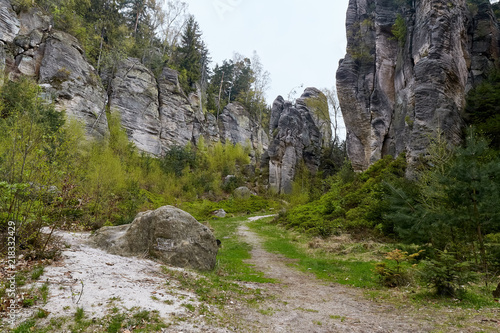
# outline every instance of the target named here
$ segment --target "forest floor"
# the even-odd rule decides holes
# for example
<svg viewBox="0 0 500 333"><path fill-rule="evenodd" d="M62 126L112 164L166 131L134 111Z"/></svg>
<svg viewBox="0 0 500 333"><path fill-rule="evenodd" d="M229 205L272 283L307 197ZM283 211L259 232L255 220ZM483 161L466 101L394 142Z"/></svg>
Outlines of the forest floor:
<svg viewBox="0 0 500 333"><path fill-rule="evenodd" d="M395 304L382 300L368 299L362 289L319 280L313 274L295 269L295 261L265 250L262 238L248 227L247 223L261 216L248 219L240 219L234 233L238 241L249 244L251 257L246 263L270 282L234 282L226 284L191 271L175 268L166 268L155 262L144 258L128 258L112 255L87 245L88 233L58 232L61 239L66 245L60 260L46 267L42 276L29 287L33 290L48 286L48 294L43 303L23 310L18 319L18 327L14 332L245 332L442 332L500 332L500 311L493 309L486 311L456 308L437 308L431 305L418 307L408 304ZM3 331L8 332L12 330L4 326ZM446 325L458 321L460 325Z"/></svg>

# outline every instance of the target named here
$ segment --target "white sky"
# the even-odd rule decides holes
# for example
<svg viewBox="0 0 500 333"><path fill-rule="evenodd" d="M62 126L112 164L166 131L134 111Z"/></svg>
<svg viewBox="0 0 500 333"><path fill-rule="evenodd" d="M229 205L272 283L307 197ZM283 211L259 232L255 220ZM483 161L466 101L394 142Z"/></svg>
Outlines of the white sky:
<svg viewBox="0 0 500 333"><path fill-rule="evenodd" d="M183 0L189 4L189 12L193 14L198 22L203 33L203 39L207 45L213 62L212 67L217 63L221 64L224 59L231 59L234 51L250 58L254 50L257 52L265 69L271 73L271 86L267 93L267 100L269 104L280 94L286 99L291 90L303 84L303 88L298 90L294 98L298 98L306 87L331 88L335 85L335 73L340 59L344 57L346 44L345 21L348 0L198 0Z"/></svg>

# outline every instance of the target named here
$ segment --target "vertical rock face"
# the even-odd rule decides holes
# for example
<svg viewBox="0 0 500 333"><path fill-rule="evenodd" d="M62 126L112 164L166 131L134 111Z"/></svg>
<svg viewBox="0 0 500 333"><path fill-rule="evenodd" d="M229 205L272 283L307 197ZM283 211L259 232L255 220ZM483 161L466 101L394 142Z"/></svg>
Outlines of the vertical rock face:
<svg viewBox="0 0 500 333"><path fill-rule="evenodd" d="M161 123L161 143L163 147L169 147L173 145L179 145L184 146L193 140L195 128L200 126L197 118L195 112L181 88L178 79L178 72L166 67L158 79L160 115Z"/></svg>
<svg viewBox="0 0 500 333"><path fill-rule="evenodd" d="M280 96L274 101L271 113L270 126L271 140L268 152L269 162L269 185L276 191L282 193L290 193L292 189L293 180L299 165L303 160L306 167L312 172L317 172L320 162L321 149L324 144L325 138L320 131L317 122L314 118L314 114L308 105L318 105L318 98L320 102L324 96L317 94L315 88L308 88L302 96L297 101L295 106L290 102L286 101ZM331 139L331 129L329 133Z"/></svg>
<svg viewBox="0 0 500 333"><path fill-rule="evenodd" d="M222 112L219 118L220 135L223 142L230 142L234 144L240 144L243 146L249 145L252 150L260 156L267 148L268 150L269 140L267 135L259 124L252 119L248 111L239 103L235 102L227 105Z"/></svg>
<svg viewBox="0 0 500 333"><path fill-rule="evenodd" d="M128 58L119 63L111 83L111 92L109 96L109 105L111 112L118 111L121 117L121 122L131 140L139 150L155 155L159 156L161 152L161 146L160 137L161 127L159 111L159 98L157 84L156 80L152 72L140 63L139 59Z"/></svg>
<svg viewBox="0 0 500 333"><path fill-rule="evenodd" d="M30 70L21 68L23 62L28 69L33 61L33 75L39 74L39 82L47 93L54 97L58 109L64 109L69 117L75 118L83 122L89 135L101 137L105 136L108 131L107 119L105 112L106 93L95 70L85 59L81 48L76 38L63 32L54 31L46 38L45 42L35 49L33 58L24 54L20 55L22 58L18 66L20 72L27 75ZM24 58L33 59L26 62ZM37 35L31 32L30 36Z"/></svg>
<svg viewBox="0 0 500 333"><path fill-rule="evenodd" d="M268 147L269 140L265 132L241 105L231 103L224 111L218 121L211 113L204 113L199 98L202 93L186 95L179 86L178 73L174 70L165 67L158 78L137 59L127 58L116 64L114 73L104 73L109 80L108 91L105 90L97 72L87 60L84 51L76 38L64 32L53 29L53 19L35 7L17 14L9 0L0 0L0 80L1 85L5 76L13 81L25 75L37 81L42 89L44 98L54 102L58 110L64 110L69 117L82 121L89 136L103 138L109 134L106 106L120 114L122 124L130 139L140 151L159 156L175 145L184 146L189 142L196 143L203 137L208 144L220 141L245 144L249 142L256 156L263 153Z"/></svg>
<svg viewBox="0 0 500 333"><path fill-rule="evenodd" d="M5 43L12 43L14 39L17 35L20 29L20 23L16 15L11 6L10 1L6 0L0 0L0 40Z"/></svg>
<svg viewBox="0 0 500 333"><path fill-rule="evenodd" d="M38 81L44 92L46 98L54 101L57 109L65 111L70 118L75 118L83 122L89 135L101 137L108 132L106 116L104 110L106 95L95 70L85 59L82 49L75 37L60 31L51 30L51 18L43 14L40 10L33 8L18 15L13 11L9 0L0 0L0 68L2 75L7 74L9 78L14 79L22 75L31 77Z"/></svg>
<svg viewBox="0 0 500 333"><path fill-rule="evenodd" d="M327 98L321 91L316 88L306 88L301 97L296 100L296 108L302 112L300 113L310 113L315 124L321 135L322 146L324 147L328 145L332 138L332 124L329 112L329 108Z"/></svg>
<svg viewBox="0 0 500 333"><path fill-rule="evenodd" d="M424 0L420 1L380 0L376 1L350 0L347 12L346 24L348 41L347 54L340 64L337 74L337 91L347 129L347 141L348 153L355 170L363 170L386 154L395 155L406 151L410 167L415 166L420 155L425 154L430 138L441 132L451 144L460 144L463 125L462 114L465 104L466 93L492 70L499 53L499 30L488 0L476 5L467 5L466 0Z"/></svg>

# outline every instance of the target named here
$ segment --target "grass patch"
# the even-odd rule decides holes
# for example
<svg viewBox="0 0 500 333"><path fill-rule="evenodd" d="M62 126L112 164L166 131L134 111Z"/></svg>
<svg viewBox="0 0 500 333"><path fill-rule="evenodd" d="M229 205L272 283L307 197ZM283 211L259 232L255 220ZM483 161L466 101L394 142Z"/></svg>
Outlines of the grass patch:
<svg viewBox="0 0 500 333"><path fill-rule="evenodd" d="M44 271L44 267L41 265L35 266L31 274L31 279L33 280L37 280L39 279L42 274L43 276Z"/></svg>
<svg viewBox="0 0 500 333"><path fill-rule="evenodd" d="M487 290L483 287L473 285L467 290L459 292L455 297L450 297L437 295L431 291L426 289L419 292L412 293L410 299L415 305L422 306L432 304L432 306L438 308L453 307L457 307L465 309L473 309L478 310L487 307L496 308L500 308L500 304L492 298L491 291Z"/></svg>
<svg viewBox="0 0 500 333"><path fill-rule="evenodd" d="M457 307L465 309L500 308L500 304L492 299L491 293L496 286L495 282L488 288L477 285L469 285L466 290L455 297L437 297L430 288L415 281L405 287L389 289L381 286L374 270L375 264L384 257L384 252L397 247L401 248L400 244L368 244L347 242L341 246L339 250L330 252L326 251L322 248L311 248L311 244L314 245L314 237L298 233L292 230L286 229L276 224L270 219L261 219L248 224L250 228L264 239L264 246L266 250L283 255L288 258L295 259L292 265L303 271L314 273L319 279L366 289L365 296L374 301L384 301L401 307L410 302L418 307L427 307L442 308ZM408 248L409 252L413 253L416 249Z"/></svg>
<svg viewBox="0 0 500 333"><path fill-rule="evenodd" d="M241 241L237 234L237 229L247 217L237 217L235 218L229 218L214 220L210 221L210 227L214 230L214 234L222 243L217 256L217 267L213 273L206 273L205 276L210 277L211 275L224 276L227 280L262 283L272 283L276 281L264 277L264 273L257 271L250 264L243 262L251 257L250 252L251 246Z"/></svg>
<svg viewBox="0 0 500 333"><path fill-rule="evenodd" d="M33 332L32 328L35 327L36 323L36 322L33 318L22 323L16 328L13 331L13 333L29 333Z"/></svg>
<svg viewBox="0 0 500 333"><path fill-rule="evenodd" d="M158 311L153 311L139 310L135 307L124 312L118 310L110 314L98 319L87 319L84 312L83 308L77 308L75 313L71 316L67 317L59 317L51 318L48 323L39 320L47 317L48 313L41 309L30 319L22 323L12 331L16 333L47 333L56 331L61 332L104 332L113 333L122 332L124 327L129 329L133 326L133 332L141 333L152 332L160 332L168 326L159 316Z"/></svg>
<svg viewBox="0 0 500 333"><path fill-rule="evenodd" d="M200 221L218 219L212 215L212 212L223 208L227 214L235 216L237 215L254 214L259 212L263 212L271 210L278 210L282 204L278 201L259 196L252 196L248 199L243 199L231 198L215 202L207 200L201 200L190 202L184 202L181 206L182 209L188 212Z"/></svg>
<svg viewBox="0 0 500 333"><path fill-rule="evenodd" d="M371 261L366 262L353 259L349 260L343 260L338 258L335 254L314 252L306 251L307 244L310 240L310 238L299 237L292 231L284 229L277 225L270 222L270 219L261 219L248 224L251 229L256 232L265 240L264 245L265 249L272 252L281 254L291 259L297 259L295 264L300 270L312 272L321 279L347 285L366 288L380 288L373 274L373 270L375 262Z"/></svg>
<svg viewBox="0 0 500 333"><path fill-rule="evenodd" d="M79 306L76 310L75 315L75 321L80 323L85 316L84 309L80 307Z"/></svg>
<svg viewBox="0 0 500 333"><path fill-rule="evenodd" d="M48 299L49 289L49 285L48 283L44 283L39 289L40 294L42 299L45 305L46 302L47 304Z"/></svg>
<svg viewBox="0 0 500 333"><path fill-rule="evenodd" d="M335 315L330 315L330 319L339 320L342 322L343 322L347 319L346 318L345 316Z"/></svg>

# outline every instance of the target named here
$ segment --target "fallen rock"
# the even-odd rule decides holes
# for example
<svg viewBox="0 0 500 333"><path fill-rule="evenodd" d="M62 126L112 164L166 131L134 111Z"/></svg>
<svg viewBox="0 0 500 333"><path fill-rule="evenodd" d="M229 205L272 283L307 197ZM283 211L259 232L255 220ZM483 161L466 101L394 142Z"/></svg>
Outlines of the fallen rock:
<svg viewBox="0 0 500 333"><path fill-rule="evenodd" d="M212 213L215 217L223 218L227 216L227 214L225 210L224 209L220 209L215 211Z"/></svg>
<svg viewBox="0 0 500 333"><path fill-rule="evenodd" d="M248 188L244 186L240 187L239 187L234 190L233 194L236 199L243 199L245 200L250 198L252 194L251 190Z"/></svg>
<svg viewBox="0 0 500 333"><path fill-rule="evenodd" d="M156 258L165 263L173 266L203 270L212 270L215 266L218 248L216 240L209 228L199 223L190 214L172 206L164 206L152 211L139 213L131 224L112 227L104 227L100 229L92 236L91 241L94 245L116 255L129 256L149 255Z"/></svg>

